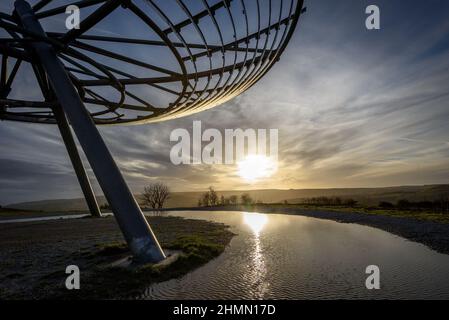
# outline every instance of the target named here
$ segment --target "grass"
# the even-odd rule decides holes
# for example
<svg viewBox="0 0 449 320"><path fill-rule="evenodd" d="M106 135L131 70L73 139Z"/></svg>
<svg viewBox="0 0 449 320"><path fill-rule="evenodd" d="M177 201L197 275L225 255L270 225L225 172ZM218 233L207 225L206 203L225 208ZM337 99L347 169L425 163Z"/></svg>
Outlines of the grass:
<svg viewBox="0 0 449 320"><path fill-rule="evenodd" d="M39 210L29 210L9 208L0 208L0 220L5 219L3 220L14 219L35 218L40 217L55 216L75 214L88 214L88 211L55 211L55 212Z"/></svg>
<svg viewBox="0 0 449 320"><path fill-rule="evenodd" d="M112 267L113 263L131 255L122 239L120 230L112 217L100 219L81 219L50 221L34 224L22 224L0 225L0 289L0 299L105 299L130 298L141 295L151 284L183 276L221 254L234 235L226 225L202 220L196 220L167 216L155 216L148 219L162 247L168 250L176 250L183 253L171 265L146 265L126 269L118 267ZM67 276L65 272L67 265L77 265L80 270L80 290L67 290L65 286ZM40 239L36 243L29 239ZM24 276L19 278L18 273Z"/></svg>
<svg viewBox="0 0 449 320"><path fill-rule="evenodd" d="M278 210L279 213L288 214L296 214L291 210L306 211L339 212L360 214L379 215L402 218L436 222L438 223L449 224L449 214L423 210L404 210L395 208L391 209L385 209L377 207L359 205L351 207L342 205L338 206L312 205L300 204L268 203L270 204L258 203L260 204L242 205L235 205L223 206L188 208L192 210L228 210L249 211L254 212L258 211L263 212L274 212Z"/></svg>
<svg viewBox="0 0 449 320"><path fill-rule="evenodd" d="M411 210L389 209L374 208L368 207L317 207L321 210L326 210L340 212L347 212L364 214L379 215L394 217L407 218L411 218L419 220L430 221L441 223L449 223L449 216L448 214L416 210L417 211Z"/></svg>
<svg viewBox="0 0 449 320"><path fill-rule="evenodd" d="M313 205L291 204L258 204L250 207L254 210L266 208L277 209L292 209L316 211L321 211L344 212L363 214L378 215L410 219L410 218L419 220L436 222L439 223L449 223L449 214L420 210L385 209L374 207L356 206L352 207L342 206L325 206Z"/></svg>
<svg viewBox="0 0 449 320"><path fill-rule="evenodd" d="M220 255L224 251L225 247L222 240L216 242L201 235L180 236L176 240L165 246L166 249L182 251L182 254L171 264L164 266L157 266L152 264L148 264L134 268L129 268L105 266L100 266L91 271L88 276L83 278L82 283L82 290L63 291L59 291L54 295L48 298L63 299L107 299L130 298L141 295L144 290L153 283L165 281L182 276ZM104 261L114 261L129 256L130 254L125 243L118 243L106 243L102 245L98 245L98 250L89 256L89 258ZM232 234L229 232L222 233L222 237L226 237L230 239Z"/></svg>

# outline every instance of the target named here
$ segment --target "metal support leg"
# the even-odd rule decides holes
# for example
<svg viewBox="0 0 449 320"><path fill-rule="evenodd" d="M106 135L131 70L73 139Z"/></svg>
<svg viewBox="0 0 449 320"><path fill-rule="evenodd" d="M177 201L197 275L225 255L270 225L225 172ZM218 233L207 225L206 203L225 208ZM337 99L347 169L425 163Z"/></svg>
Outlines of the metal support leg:
<svg viewBox="0 0 449 320"><path fill-rule="evenodd" d="M110 205L125 238L136 259L145 262L157 262L163 260L165 256L158 242L133 196L125 182L118 168L93 121L83 104L66 71L64 66L57 56L52 46L44 42L35 41L32 46L48 77L51 86L59 102L67 116L103 191ZM46 35L29 4L23 0L15 0L15 6L16 12L24 28L46 37Z"/></svg>
<svg viewBox="0 0 449 320"><path fill-rule="evenodd" d="M96 199L88 177L81 159L79 154L69 125L66 117L63 111L59 107L55 107L53 111L62 137L63 139L73 166L79 182L90 212L92 216L97 217L101 217L101 213Z"/></svg>

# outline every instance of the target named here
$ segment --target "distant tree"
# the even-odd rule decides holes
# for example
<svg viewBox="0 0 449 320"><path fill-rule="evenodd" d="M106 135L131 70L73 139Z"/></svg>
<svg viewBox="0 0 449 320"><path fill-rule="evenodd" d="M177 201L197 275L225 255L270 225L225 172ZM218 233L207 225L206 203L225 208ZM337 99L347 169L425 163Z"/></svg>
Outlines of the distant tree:
<svg viewBox="0 0 449 320"><path fill-rule="evenodd" d="M227 206L231 204L230 198L228 197L223 197L222 201L222 205Z"/></svg>
<svg viewBox="0 0 449 320"><path fill-rule="evenodd" d="M253 203L253 201L249 194L247 193L245 193L241 195L241 203L244 205L249 205Z"/></svg>
<svg viewBox="0 0 449 320"><path fill-rule="evenodd" d="M229 197L229 201L231 205L237 205L238 203L238 197L236 195L232 195Z"/></svg>
<svg viewBox="0 0 449 320"><path fill-rule="evenodd" d="M387 209L392 209L396 206L390 202L384 201L380 201L378 205L380 207L378 208Z"/></svg>
<svg viewBox="0 0 449 320"><path fill-rule="evenodd" d="M213 187L211 185L209 188L209 198L210 204L211 206L215 206L218 205L218 196Z"/></svg>
<svg viewBox="0 0 449 320"><path fill-rule="evenodd" d="M409 209L411 206L411 204L409 200L406 199L402 199L397 202L397 207L401 209Z"/></svg>
<svg viewBox="0 0 449 320"><path fill-rule="evenodd" d="M433 203L430 201L420 201L413 204L413 205L420 209L432 209L433 207Z"/></svg>
<svg viewBox="0 0 449 320"><path fill-rule="evenodd" d="M335 205L340 206L342 203L342 199L339 197L335 197L334 202Z"/></svg>
<svg viewBox="0 0 449 320"><path fill-rule="evenodd" d="M221 195L220 200L220 205L224 206L226 203L225 204L226 200L225 198L224 195Z"/></svg>
<svg viewBox="0 0 449 320"><path fill-rule="evenodd" d="M150 207L154 209L156 209L156 200L154 194L153 188L150 186L148 186L144 188L144 192L142 193L143 203L145 205Z"/></svg>
<svg viewBox="0 0 449 320"><path fill-rule="evenodd" d="M170 195L170 191L168 187L162 183L158 182L148 185L150 186L145 187L142 196L144 204L148 205L154 209L159 209L163 208L164 202L168 199Z"/></svg>
<svg viewBox="0 0 449 320"><path fill-rule="evenodd" d="M441 212L444 213L449 213L449 195L447 194L441 194L439 198L439 203L441 208Z"/></svg>
<svg viewBox="0 0 449 320"><path fill-rule="evenodd" d="M202 194L201 199L202 205L207 207L210 206L210 193L208 192L206 192Z"/></svg>
<svg viewBox="0 0 449 320"><path fill-rule="evenodd" d="M351 198L347 199L346 198L343 202L344 205L351 207L353 207L357 205L358 201L355 200Z"/></svg>
<svg viewBox="0 0 449 320"><path fill-rule="evenodd" d="M198 205L201 206L216 206L224 203L224 198L222 195L220 201L218 195L212 186L210 186L207 192L203 193L200 197L198 201Z"/></svg>

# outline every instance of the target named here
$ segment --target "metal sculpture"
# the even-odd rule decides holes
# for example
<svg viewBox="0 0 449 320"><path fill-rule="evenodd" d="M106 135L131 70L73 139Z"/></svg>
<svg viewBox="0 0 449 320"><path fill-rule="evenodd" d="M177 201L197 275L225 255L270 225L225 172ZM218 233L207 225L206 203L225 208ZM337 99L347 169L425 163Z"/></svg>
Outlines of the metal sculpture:
<svg viewBox="0 0 449 320"><path fill-rule="evenodd" d="M160 261L166 257L95 126L131 123L147 123L171 119L192 114L224 103L248 89L267 73L283 52L292 36L303 8L303 0L162 0L67 0L62 5L60 0L38 0L34 1L16 0L5 11L0 4L0 52L2 60L0 79L0 119L6 120L58 125L92 215L101 215L71 132L72 127L135 258L142 261ZM67 8L71 4L80 9L82 19L78 27L70 30L62 30ZM35 77L40 96L31 98L18 95L24 77ZM27 76L19 76L21 69L29 72Z"/></svg>

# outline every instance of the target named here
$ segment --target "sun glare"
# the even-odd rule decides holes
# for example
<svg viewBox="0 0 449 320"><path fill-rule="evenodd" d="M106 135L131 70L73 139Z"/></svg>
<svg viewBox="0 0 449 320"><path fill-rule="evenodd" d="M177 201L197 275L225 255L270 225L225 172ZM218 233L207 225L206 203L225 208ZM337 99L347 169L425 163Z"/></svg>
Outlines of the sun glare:
<svg viewBox="0 0 449 320"><path fill-rule="evenodd" d="M266 178L272 176L277 170L277 164L272 158L262 155L249 155L243 160L237 163L238 167L238 173L240 177L249 182L253 182L259 179Z"/></svg>
<svg viewBox="0 0 449 320"><path fill-rule="evenodd" d="M263 214L255 213L248 213L244 212L243 217L244 221L256 235L260 235L259 234L262 230L268 221L267 215Z"/></svg>

